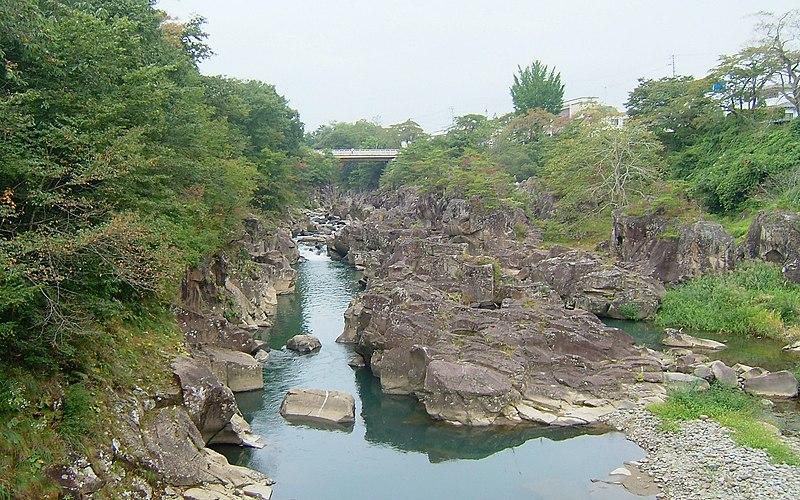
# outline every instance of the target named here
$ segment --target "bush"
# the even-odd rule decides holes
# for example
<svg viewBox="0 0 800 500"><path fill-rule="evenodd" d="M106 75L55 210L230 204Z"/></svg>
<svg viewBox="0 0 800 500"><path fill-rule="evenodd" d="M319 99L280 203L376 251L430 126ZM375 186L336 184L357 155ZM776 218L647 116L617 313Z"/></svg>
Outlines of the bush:
<svg viewBox="0 0 800 500"><path fill-rule="evenodd" d="M683 327L695 330L780 338L787 336L787 331L798 324L798 309L800 305L800 286L788 283L783 276L779 267L773 264L764 262L750 262L743 264L733 272L719 276L704 276L687 282L668 291L656 318L656 323L662 326Z"/></svg>

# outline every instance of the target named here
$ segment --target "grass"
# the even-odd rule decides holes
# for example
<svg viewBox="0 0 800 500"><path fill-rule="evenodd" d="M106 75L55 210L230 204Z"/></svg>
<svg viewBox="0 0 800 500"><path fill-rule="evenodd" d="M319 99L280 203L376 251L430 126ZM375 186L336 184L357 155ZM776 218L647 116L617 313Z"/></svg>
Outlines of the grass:
<svg viewBox="0 0 800 500"><path fill-rule="evenodd" d="M662 427L668 431L678 431L680 422L697 419L702 415L706 415L724 426L733 430L732 438L740 445L765 450L775 463L784 463L792 465L800 465L800 458L759 420L763 415L763 409L756 399L734 388L728 388L713 383L711 388L706 392L676 391L671 392L666 402L651 405L647 408L662 419Z"/></svg>
<svg viewBox="0 0 800 500"><path fill-rule="evenodd" d="M151 392L173 384L171 371L165 369L171 358L181 352L182 336L171 313L162 307L144 307L135 314L113 320L103 328L103 335L83 352L82 364L69 371L62 371L56 375L32 372L9 361L0 361L0 498L58 498L59 492L45 474L50 466L72 462L69 455L74 452L92 457L99 446L109 440L108 431L115 428L112 399L114 392L129 393L135 385Z"/></svg>
<svg viewBox="0 0 800 500"><path fill-rule="evenodd" d="M786 281L777 265L764 262L749 262L740 265L735 271L724 275L700 277L668 290L656 319L658 325L679 328L683 327L695 330L783 339L795 337L800 326L800 286Z"/></svg>

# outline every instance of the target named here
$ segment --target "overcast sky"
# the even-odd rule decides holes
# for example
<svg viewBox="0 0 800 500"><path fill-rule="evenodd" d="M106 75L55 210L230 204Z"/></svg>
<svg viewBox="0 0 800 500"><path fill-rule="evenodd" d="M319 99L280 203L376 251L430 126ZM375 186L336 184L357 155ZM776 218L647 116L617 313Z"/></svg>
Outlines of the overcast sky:
<svg viewBox="0 0 800 500"><path fill-rule="evenodd" d="M682 0L660 1L606 0L491 0L346 0L265 0L159 0L157 6L183 21L196 14L209 20L205 27L216 55L201 65L201 72L271 82L299 113L309 132L330 121L374 120L385 126L412 118L430 133L449 126L452 117L472 113L501 115L513 110L509 90L518 65L524 66L537 59L558 70L565 85L565 97L594 96L621 109L639 77L658 78L671 75L673 54L677 74L703 77L716 63L719 55L735 53L753 39L754 12L764 10L781 13L797 6L796 0Z"/></svg>

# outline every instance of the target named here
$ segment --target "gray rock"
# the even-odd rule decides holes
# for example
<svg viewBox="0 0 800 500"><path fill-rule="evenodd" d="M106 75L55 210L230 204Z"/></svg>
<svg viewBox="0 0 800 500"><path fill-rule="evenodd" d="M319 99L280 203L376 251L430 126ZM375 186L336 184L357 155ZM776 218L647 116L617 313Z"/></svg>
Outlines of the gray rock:
<svg viewBox="0 0 800 500"><path fill-rule="evenodd" d="M714 350L721 350L726 348L727 346L723 343L708 339L703 339L684 334L677 330L670 328L666 328L661 343L667 346L689 348L696 348Z"/></svg>
<svg viewBox="0 0 800 500"><path fill-rule="evenodd" d="M248 353L208 346L203 348L200 352L207 357L211 370L221 382L228 386L234 392L240 392L263 389L263 365Z"/></svg>
<svg viewBox="0 0 800 500"><path fill-rule="evenodd" d="M618 266L609 264L600 258L585 252L570 250L564 251L560 248L552 248L546 258L532 264L526 271L528 281L536 281L547 284L570 304L589 311L599 316L622 319L647 319L653 317L665 293L663 285L655 279Z"/></svg>
<svg viewBox="0 0 800 500"><path fill-rule="evenodd" d="M780 371L766 374L745 379L744 384L744 391L755 395L774 397L796 397L798 393L798 381L793 373L786 371Z"/></svg>
<svg viewBox="0 0 800 500"><path fill-rule="evenodd" d="M690 390L698 392L704 391L710 389L710 384L705 380L696 376L687 374L666 372L663 376L664 383L673 387Z"/></svg>
<svg viewBox="0 0 800 500"><path fill-rule="evenodd" d="M310 335L296 335L288 340L286 344L286 348L302 354L307 354L320 349L322 345L318 338Z"/></svg>
<svg viewBox="0 0 800 500"><path fill-rule="evenodd" d="M707 380L713 380L714 376L710 367L703 365L699 365L694 368L692 375Z"/></svg>
<svg viewBox="0 0 800 500"><path fill-rule="evenodd" d="M768 374L769 372L763 368L759 367L751 367L747 369L743 365L743 369L738 376L744 380L756 377L759 377Z"/></svg>
<svg viewBox="0 0 800 500"><path fill-rule="evenodd" d="M735 262L735 242L733 237L725 231L722 226L714 222L702 221L689 225L680 225L672 220L667 220L662 211L640 216L629 216L616 211L612 214L612 237L610 241L611 248L620 261L633 263L644 272L666 283L672 283L707 274L717 274L732 269ZM677 231L677 237L666 233Z"/></svg>
<svg viewBox="0 0 800 500"><path fill-rule="evenodd" d="M355 404L353 396L344 392L313 389L302 389L292 388L287 393L281 405L280 412L284 417L293 417L318 421L344 424L353 423L355 419Z"/></svg>
<svg viewBox="0 0 800 500"><path fill-rule="evenodd" d="M783 266L783 273L786 278L795 282L800 282L800 214L786 211L778 211L774 212L761 212L753 220L749 228L748 233L739 251L741 258L757 258Z"/></svg>
<svg viewBox="0 0 800 500"><path fill-rule="evenodd" d="M179 381L182 391L183 404L192 421L203 437L204 442L208 442L214 436L228 426L233 416L239 414L239 410L232 392L229 388L221 384L208 367L193 359L185 357L178 357L172 361L172 368Z"/></svg>
<svg viewBox="0 0 800 500"><path fill-rule="evenodd" d="M736 371L732 368L727 366L722 361L716 360L711 363L709 367L715 380L720 384L727 387L738 387L738 377Z"/></svg>
<svg viewBox="0 0 800 500"><path fill-rule="evenodd" d="M357 354L352 357L348 363L349 366L355 368L361 368L365 366L366 366L365 360L364 359L361 355Z"/></svg>

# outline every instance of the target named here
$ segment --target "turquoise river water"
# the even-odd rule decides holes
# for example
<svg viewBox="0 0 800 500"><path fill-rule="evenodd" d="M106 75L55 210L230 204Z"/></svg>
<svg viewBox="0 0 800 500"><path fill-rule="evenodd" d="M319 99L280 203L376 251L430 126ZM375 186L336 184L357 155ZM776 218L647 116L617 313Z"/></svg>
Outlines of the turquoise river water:
<svg viewBox="0 0 800 500"><path fill-rule="evenodd" d="M304 261L298 264L298 280L295 294L281 297L275 326L266 337L273 350L264 370L265 390L236 395L243 414L266 444L264 449L242 449L230 446L220 449L232 462L259 470L278 481L274 486L274 500L352 499L524 499L593 500L642 499L617 486L591 480L608 478L607 474L625 461L641 459L646 453L620 433L597 429L562 429L529 426L495 429L458 428L433 421L413 398L382 395L379 381L365 369L354 370L346 364L353 354L352 347L334 342L343 329L343 313L354 296L361 291L354 269L303 248ZM356 397L356 423L348 427L317 427L292 423L279 416L279 406L287 390L292 387L347 391ZM304 356L282 349L287 339L302 332L318 336L324 346L318 353Z"/></svg>

